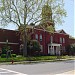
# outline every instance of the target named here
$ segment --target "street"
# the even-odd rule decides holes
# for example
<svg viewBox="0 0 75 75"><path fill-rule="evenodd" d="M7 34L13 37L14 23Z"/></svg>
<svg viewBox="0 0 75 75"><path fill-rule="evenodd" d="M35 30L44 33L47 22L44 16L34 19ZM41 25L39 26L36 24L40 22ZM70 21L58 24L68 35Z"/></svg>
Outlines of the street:
<svg viewBox="0 0 75 75"><path fill-rule="evenodd" d="M34 64L24 64L10 65L0 65L0 75L37 75L35 74L44 75L52 75L59 74L69 71L74 70L75 65L73 64L75 64L75 60L66 60L68 61L64 61L50 62L45 62Z"/></svg>

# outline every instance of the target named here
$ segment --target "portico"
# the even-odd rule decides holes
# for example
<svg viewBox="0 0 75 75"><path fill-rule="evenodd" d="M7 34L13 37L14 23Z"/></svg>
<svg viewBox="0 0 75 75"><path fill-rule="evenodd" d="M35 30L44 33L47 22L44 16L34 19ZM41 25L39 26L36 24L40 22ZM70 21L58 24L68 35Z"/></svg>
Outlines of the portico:
<svg viewBox="0 0 75 75"><path fill-rule="evenodd" d="M61 54L60 49L61 44L53 43L49 44L48 45L48 54L53 55L60 55Z"/></svg>

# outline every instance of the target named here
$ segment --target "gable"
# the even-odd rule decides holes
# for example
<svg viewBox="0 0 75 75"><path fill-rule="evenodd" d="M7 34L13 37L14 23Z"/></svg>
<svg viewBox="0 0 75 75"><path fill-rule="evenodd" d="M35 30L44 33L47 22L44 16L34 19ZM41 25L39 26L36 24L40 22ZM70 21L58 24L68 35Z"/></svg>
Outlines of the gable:
<svg viewBox="0 0 75 75"><path fill-rule="evenodd" d="M58 33L67 34L63 29L61 30L55 31Z"/></svg>
<svg viewBox="0 0 75 75"><path fill-rule="evenodd" d="M63 30L62 30L59 32L65 34L67 33Z"/></svg>

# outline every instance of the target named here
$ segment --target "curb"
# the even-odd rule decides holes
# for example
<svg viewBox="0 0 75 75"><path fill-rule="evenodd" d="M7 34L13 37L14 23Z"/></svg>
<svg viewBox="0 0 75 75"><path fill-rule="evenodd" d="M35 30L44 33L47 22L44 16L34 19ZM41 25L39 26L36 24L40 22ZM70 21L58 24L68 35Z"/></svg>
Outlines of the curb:
<svg viewBox="0 0 75 75"><path fill-rule="evenodd" d="M49 62L57 62L70 60L75 60L73 59L57 59L55 60L48 60L36 61L24 61L14 62L14 60L12 64L12 62L1 62L0 65L9 65L22 64L32 64L36 63Z"/></svg>

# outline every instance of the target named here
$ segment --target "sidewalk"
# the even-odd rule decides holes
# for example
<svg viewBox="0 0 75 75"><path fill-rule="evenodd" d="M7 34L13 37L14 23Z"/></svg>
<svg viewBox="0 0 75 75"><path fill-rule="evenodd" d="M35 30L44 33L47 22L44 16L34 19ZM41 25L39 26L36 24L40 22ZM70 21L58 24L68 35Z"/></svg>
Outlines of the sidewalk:
<svg viewBox="0 0 75 75"><path fill-rule="evenodd" d="M73 70L71 71L66 72L59 74L55 74L58 75L75 75L75 70Z"/></svg>

